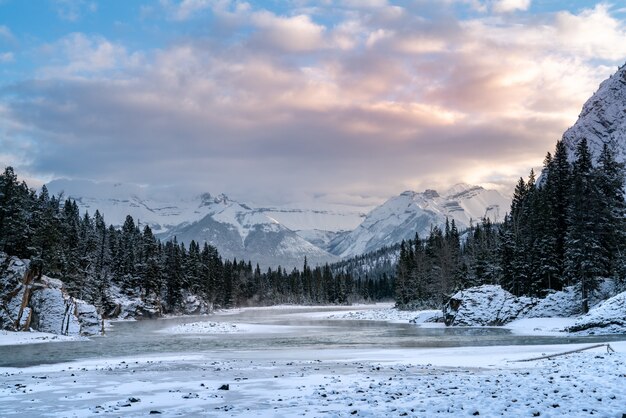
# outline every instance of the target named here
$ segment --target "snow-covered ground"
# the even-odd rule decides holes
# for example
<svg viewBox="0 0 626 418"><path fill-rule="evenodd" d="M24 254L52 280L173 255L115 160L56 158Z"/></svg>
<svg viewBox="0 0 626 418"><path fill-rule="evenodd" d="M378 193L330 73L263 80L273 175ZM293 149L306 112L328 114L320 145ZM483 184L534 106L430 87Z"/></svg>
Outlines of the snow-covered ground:
<svg viewBox="0 0 626 418"><path fill-rule="evenodd" d="M543 346L460 348L405 350L308 350L296 352L280 350L276 353L239 352L224 360L220 355L201 354L184 356L137 357L102 361L94 360L18 369L0 368L0 416L142 416L159 413L163 416L368 416L515 416L584 416L621 417L626 411L626 342L610 343L617 352L609 355L604 348L533 362L512 362L548 353L560 352L580 346Z"/></svg>
<svg viewBox="0 0 626 418"><path fill-rule="evenodd" d="M239 323L217 322L210 322L202 321L198 322L188 323L177 325L158 331L158 332L170 334L218 334L241 333L247 332L250 333L271 333L292 332L296 327L280 325L269 325L255 324Z"/></svg>
<svg viewBox="0 0 626 418"><path fill-rule="evenodd" d="M99 358L20 368L0 367L0 417L58 416L144 416L150 414L165 416L234 416L238 417L353 416L369 417L392 416L539 416L543 417L580 416L622 417L626 410L626 335L623 341L610 341L614 354L603 347L549 359L526 362L518 361L572 350L600 343L576 344L427 348L292 348L288 344L256 350L244 344L235 349L152 355L137 354L105 359ZM416 326L432 326L421 322L438 311L413 312L397 311L388 304L380 306L303 308L285 307L241 310L222 312L211 321L176 324L159 332L185 335L239 332L266 334L286 332L276 340L283 342L319 323L348 319L403 322L418 318ZM507 325L516 335L549 335L572 324L572 319L520 319ZM289 324L255 323L246 319L272 312ZM307 327L293 326L299 321L307 322Z"/></svg>
<svg viewBox="0 0 626 418"><path fill-rule="evenodd" d="M0 346L20 345L27 344L45 343L52 342L79 341L84 341L89 339L87 337L77 336L65 336L51 333L41 332L16 332L0 330Z"/></svg>
<svg viewBox="0 0 626 418"><path fill-rule="evenodd" d="M345 312L332 313L326 316L329 319L354 320L360 320L383 321L395 323L406 323L412 321L416 323L421 323L441 317L441 310L415 311L409 311L399 310L390 306L377 309L361 310L357 310Z"/></svg>

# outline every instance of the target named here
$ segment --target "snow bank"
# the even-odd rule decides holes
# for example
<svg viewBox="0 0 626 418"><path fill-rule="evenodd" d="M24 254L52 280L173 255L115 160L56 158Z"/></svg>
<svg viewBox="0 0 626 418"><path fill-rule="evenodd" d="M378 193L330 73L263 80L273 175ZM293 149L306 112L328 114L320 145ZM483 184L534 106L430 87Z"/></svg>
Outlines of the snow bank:
<svg viewBox="0 0 626 418"><path fill-rule="evenodd" d="M417 312L413 311L404 311L389 307L391 308L374 309L351 311L331 314L326 318L330 319L353 320L386 321L387 322L406 322L416 318Z"/></svg>
<svg viewBox="0 0 626 418"><path fill-rule="evenodd" d="M503 325L519 317L527 312L538 302L534 299L526 297L516 297L499 286L493 285L484 285L460 291L453 295L449 301L444 307L444 320L446 325L451 326L494 326Z"/></svg>
<svg viewBox="0 0 626 418"><path fill-rule="evenodd" d="M589 313L578 319L572 326L567 329L570 332L589 334L626 334L626 292L623 292L607 300L603 303L595 308L591 309Z"/></svg>
<svg viewBox="0 0 626 418"><path fill-rule="evenodd" d="M230 323L210 322L195 322L191 323L181 324L161 330L158 332L170 334L221 334L241 332L243 331L239 325Z"/></svg>
<svg viewBox="0 0 626 418"><path fill-rule="evenodd" d="M203 321L199 322L181 324L164 329L156 332L171 334L220 334L243 333L285 333L300 330L298 327L285 325L271 325L257 324L241 323L211 322Z"/></svg>
<svg viewBox="0 0 626 418"><path fill-rule="evenodd" d="M53 342L80 341L88 340L88 338L83 336L68 336L51 333L33 331L29 332L17 332L2 330L0 330L0 346L15 345L31 344Z"/></svg>

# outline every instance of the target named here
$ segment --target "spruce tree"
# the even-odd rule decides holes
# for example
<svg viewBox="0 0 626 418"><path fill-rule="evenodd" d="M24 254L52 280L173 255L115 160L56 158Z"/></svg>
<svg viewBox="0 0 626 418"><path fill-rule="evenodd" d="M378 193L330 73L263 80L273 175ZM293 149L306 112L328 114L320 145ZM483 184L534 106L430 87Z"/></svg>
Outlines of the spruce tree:
<svg viewBox="0 0 626 418"><path fill-rule="evenodd" d="M607 263L606 255L603 250L600 227L598 220L600 196L594 175L594 171L590 153L585 138L578 145L576 151L576 159L573 165L572 174L572 183L567 214L567 230L565 244L565 264L567 277L572 282L577 283L580 288L583 312L588 312L588 300L592 292L598 288L598 278L603 274L603 268Z"/></svg>

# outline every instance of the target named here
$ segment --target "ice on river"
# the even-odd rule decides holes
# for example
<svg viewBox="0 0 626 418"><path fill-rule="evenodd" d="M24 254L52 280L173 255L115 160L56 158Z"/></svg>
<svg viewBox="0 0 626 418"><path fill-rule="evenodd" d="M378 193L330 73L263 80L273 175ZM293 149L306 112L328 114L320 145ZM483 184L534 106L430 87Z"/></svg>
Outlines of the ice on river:
<svg viewBox="0 0 626 418"><path fill-rule="evenodd" d="M605 346L556 358L529 362L516 361L581 348L593 344L507 345L479 347L411 348L351 347L317 349L312 347L256 348L246 345L252 333L269 334L278 329L289 329L292 335L307 332L308 327L262 323L247 323L235 316L222 315L213 322L196 322L165 328L165 332L192 334L215 328L250 330L239 348L219 349L185 353L138 354L106 359L96 358L40 366L0 368L0 417L59 416L142 416L159 413L163 416L289 417L305 416L358 417L402 416L421 417L446 416L539 416L544 417L583 416L622 417L626 410L626 340L609 342L616 352L608 354ZM533 319L510 324L516 334L550 333L567 324ZM285 314L292 319L307 319L310 327L328 320L328 316L341 314L326 308ZM366 315L379 322L384 314L371 313ZM240 338L236 332L218 338ZM391 322L397 320L396 314L388 311ZM281 334L276 341L290 342ZM258 314L253 310L246 318Z"/></svg>

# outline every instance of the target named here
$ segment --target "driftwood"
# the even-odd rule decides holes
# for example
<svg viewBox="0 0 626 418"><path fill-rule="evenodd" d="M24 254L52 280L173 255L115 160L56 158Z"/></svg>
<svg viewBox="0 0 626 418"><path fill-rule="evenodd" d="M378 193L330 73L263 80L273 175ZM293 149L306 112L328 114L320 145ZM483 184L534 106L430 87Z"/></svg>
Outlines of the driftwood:
<svg viewBox="0 0 626 418"><path fill-rule="evenodd" d="M607 353L614 352L616 351L607 343L598 344L578 349L565 352L559 353L538 357L528 359L516 360L513 362L525 362L538 360L549 359L555 357L566 355L587 350L602 347L607 347Z"/></svg>

